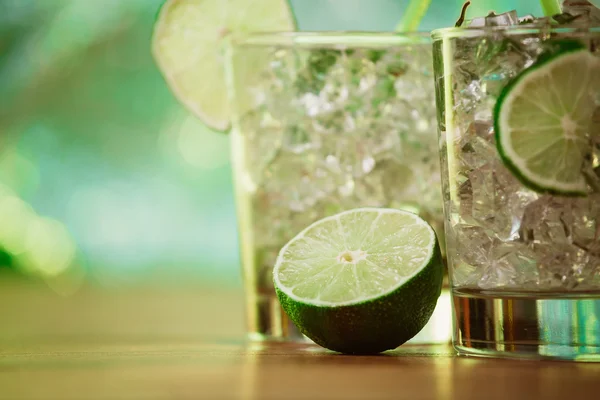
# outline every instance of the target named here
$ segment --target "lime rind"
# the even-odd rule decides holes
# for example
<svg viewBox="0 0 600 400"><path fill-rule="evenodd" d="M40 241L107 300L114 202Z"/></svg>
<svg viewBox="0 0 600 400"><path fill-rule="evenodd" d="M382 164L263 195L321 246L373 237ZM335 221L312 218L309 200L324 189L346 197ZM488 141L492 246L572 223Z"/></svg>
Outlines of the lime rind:
<svg viewBox="0 0 600 400"><path fill-rule="evenodd" d="M408 272L405 277L389 287L382 287L376 295L364 296L347 301L322 301L295 295L277 277L285 252L290 249L291 256L313 263L317 258L313 252L309 258L304 258L304 251L287 246L281 251L274 269L274 286L277 297L283 309L301 332L317 344L334 351L349 354L374 354L397 348L420 332L429 320L435 309L443 284L443 263L440 248L433 229L415 215L397 210L371 209L367 208L348 211L315 223L298 235L298 240L302 240L302 235L311 235L320 226L334 225L345 216L365 216L370 214L381 217L380 222L386 223L384 236L393 229L400 230L399 221L386 213L410 214L408 221L425 235L427 246L422 243L416 246L425 250L419 266ZM332 229L323 229L316 242L322 239L326 244L317 251L333 248L330 258L337 252L355 248L356 243L361 243L362 239L353 244L351 239L357 239L356 230L351 230L344 241L343 227L330 239L327 234ZM300 270L298 275L290 279L295 282L311 281L320 285L322 279L332 281L326 274L320 276ZM404 260L413 256L412 252L399 251L392 245L387 251L404 255L404 258L388 260L390 264L404 264ZM353 290L354 285L348 280L341 283L338 293ZM393 242L381 240L379 249L384 249ZM357 230L362 233L370 231L366 226ZM369 278L362 283L378 283ZM414 237L406 232L402 232L410 239ZM362 218L373 222L376 218ZM360 259L361 255L357 250L356 256ZM370 250L365 246L365 252Z"/></svg>
<svg viewBox="0 0 600 400"><path fill-rule="evenodd" d="M278 256L273 272L274 286L290 299L296 302L319 307L341 307L368 303L383 298L397 290L416 276L424 269L434 261L436 250L438 248L436 235L432 227L419 217L409 212L391 209L361 208L347 211L320 220L306 228L283 247ZM372 228L377 226L377 219L389 214L401 215L417 229L427 232L427 242L426 252L420 256L420 262L413 266L414 270L402 276L398 275L395 282L384 290L378 291L366 296L358 296L354 299L342 301L328 301L319 299L302 297L294 293L292 288L285 285L280 278L280 268L290 262L289 251L292 246L300 240L307 237L310 233L325 225L332 223L341 224L341 220L346 216L371 214L377 216L371 223ZM329 249L337 244L338 248L334 252L325 256L333 263L340 251L350 251L357 250L352 246L346 246L340 238L330 238L322 237L329 242L325 247ZM383 242L382 247L389 244ZM339 268L349 268L344 265ZM396 226L397 231L402 228ZM317 252L322 250L316 249ZM374 253L376 257L378 253Z"/></svg>
<svg viewBox="0 0 600 400"><path fill-rule="evenodd" d="M585 63L587 72L592 74L595 68L600 68L600 59L594 56L579 42L568 41L560 44L559 51L543 54L534 65L525 70L506 86L499 97L494 110L494 117L496 144L501 158L505 165L524 185L538 192L569 196L581 196L587 194L587 185L581 170L583 159L582 151L586 144L582 142L584 138L566 138L564 134L556 136L557 131L563 132L557 119L546 128L542 127L532 129L539 132L545 132L545 136L519 137L520 141L531 141L526 147L533 147L540 150L531 154L530 158L525 158L514 150L515 144L509 132L521 129L511 127L510 117L512 112L519 113L512 108L517 98L522 100L525 91L531 89L528 85L531 81L547 79L546 85L553 85L548 71L573 63ZM536 105L545 115L558 114L565 111L561 93L554 92L554 104L560 110L543 110L541 105ZM555 164L554 180L535 172L531 166L539 167L548 167L548 159L552 159ZM587 77L582 86L589 82L592 77ZM530 115L531 120L535 122L535 115ZM562 179L555 179L560 175Z"/></svg>

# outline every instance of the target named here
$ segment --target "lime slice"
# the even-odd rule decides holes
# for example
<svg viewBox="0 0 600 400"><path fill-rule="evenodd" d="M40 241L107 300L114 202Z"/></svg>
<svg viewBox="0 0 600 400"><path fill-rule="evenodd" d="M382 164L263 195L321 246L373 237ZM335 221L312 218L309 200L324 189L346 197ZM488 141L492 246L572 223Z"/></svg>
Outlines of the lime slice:
<svg viewBox="0 0 600 400"><path fill-rule="evenodd" d="M300 233L281 249L273 272L275 288L282 307L300 330L317 344L334 351L353 354L371 354L395 348L413 337L425 326L434 309L441 290L443 270L439 246L434 231L424 220L409 212L390 209L363 208L348 211L317 221Z"/></svg>
<svg viewBox="0 0 600 400"><path fill-rule="evenodd" d="M588 190L582 170L586 159L592 152L591 136L600 134L591 130L593 115L600 97L600 58L594 56L578 42L561 43L559 51L542 56L539 61L525 70L503 89L494 111L496 142L499 153L504 163L522 183L535 191L566 195L584 195Z"/></svg>
<svg viewBox="0 0 600 400"><path fill-rule="evenodd" d="M225 60L225 39L252 32L295 31L295 23L287 2L283 0L168 0L161 9L154 29L152 49L155 60L171 89L180 102L210 127L220 131L228 131L230 124L230 110L226 89L224 60ZM258 66L249 64L247 73L252 73L252 69Z"/></svg>

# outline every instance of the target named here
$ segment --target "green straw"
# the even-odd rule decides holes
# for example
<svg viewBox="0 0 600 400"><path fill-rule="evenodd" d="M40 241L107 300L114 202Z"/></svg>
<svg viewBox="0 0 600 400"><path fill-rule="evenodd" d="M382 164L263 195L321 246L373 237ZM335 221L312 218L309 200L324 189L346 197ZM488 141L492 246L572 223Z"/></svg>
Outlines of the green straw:
<svg viewBox="0 0 600 400"><path fill-rule="evenodd" d="M557 14L561 14L562 12L559 0L540 0L543 11L545 15L545 16L550 17Z"/></svg>
<svg viewBox="0 0 600 400"><path fill-rule="evenodd" d="M396 27L396 31L401 32L412 32L417 30L432 0L411 0L403 17L399 23Z"/></svg>

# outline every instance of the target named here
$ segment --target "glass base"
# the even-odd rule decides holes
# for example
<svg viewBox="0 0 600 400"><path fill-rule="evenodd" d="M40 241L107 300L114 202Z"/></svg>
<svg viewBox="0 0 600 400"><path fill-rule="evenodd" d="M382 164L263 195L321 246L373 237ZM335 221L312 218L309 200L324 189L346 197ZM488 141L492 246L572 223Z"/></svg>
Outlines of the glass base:
<svg viewBox="0 0 600 400"><path fill-rule="evenodd" d="M503 293L471 290L455 289L453 293L454 328L453 345L460 355L506 358L570 360L600 362L600 292L576 294L572 293Z"/></svg>
<svg viewBox="0 0 600 400"><path fill-rule="evenodd" d="M275 293L259 293L247 299L246 310L248 329L248 338L253 341L304 341L308 340L297 328L282 309Z"/></svg>
<svg viewBox="0 0 600 400"><path fill-rule="evenodd" d="M252 341L277 341L312 342L307 337L303 335L283 311L275 294L265 294L256 296L253 301L248 301L247 310L249 329L248 338ZM427 325L413 338L406 344L450 344L452 335L451 324L451 303L449 290L444 288L438 302L435 310Z"/></svg>

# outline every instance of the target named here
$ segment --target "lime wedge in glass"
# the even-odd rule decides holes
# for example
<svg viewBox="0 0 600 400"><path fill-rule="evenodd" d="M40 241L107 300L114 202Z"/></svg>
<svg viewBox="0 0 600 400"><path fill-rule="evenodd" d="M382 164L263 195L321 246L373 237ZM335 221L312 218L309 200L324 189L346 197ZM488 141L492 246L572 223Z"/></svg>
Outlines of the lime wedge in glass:
<svg viewBox="0 0 600 400"><path fill-rule="evenodd" d="M494 111L496 142L499 153L504 163L523 184L536 191L564 195L583 195L588 191L582 168L586 159L592 152L592 136L600 133L591 131L593 116L600 94L600 58L593 56L581 43L568 41L559 45L559 50L542 56L536 63L526 69L505 87L498 100Z"/></svg>
<svg viewBox="0 0 600 400"><path fill-rule="evenodd" d="M170 88L181 103L214 130L227 131L230 125L230 114L226 88L224 60L225 60L225 41L229 38L253 32L295 31L295 22L286 0L169 0L162 6L155 24L152 42L153 55ZM247 66L249 75L256 66L249 64Z"/></svg>
<svg viewBox="0 0 600 400"><path fill-rule="evenodd" d="M334 351L352 354L372 354L395 348L413 337L425 326L434 309L441 290L443 269L438 241L432 228L423 219L409 212L389 209L362 208L348 211L317 221L300 233L281 249L273 272L275 289L282 307L300 330L317 344Z"/></svg>

